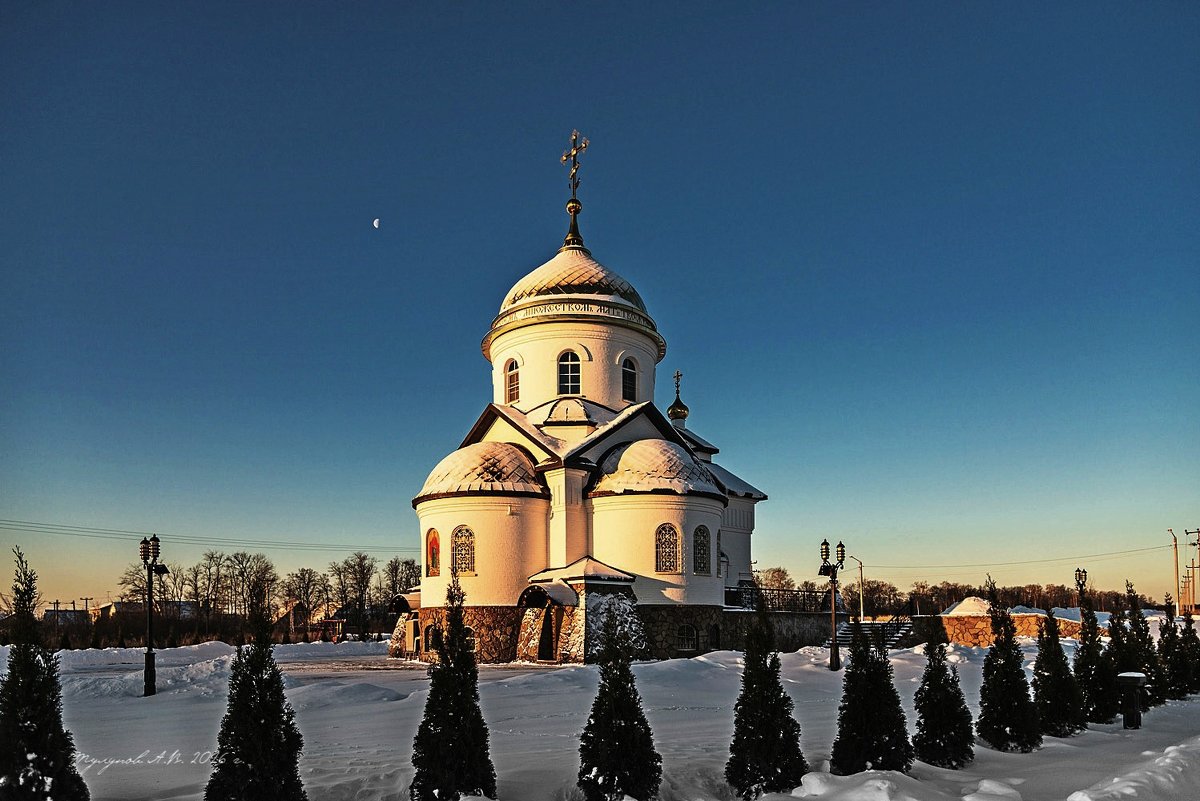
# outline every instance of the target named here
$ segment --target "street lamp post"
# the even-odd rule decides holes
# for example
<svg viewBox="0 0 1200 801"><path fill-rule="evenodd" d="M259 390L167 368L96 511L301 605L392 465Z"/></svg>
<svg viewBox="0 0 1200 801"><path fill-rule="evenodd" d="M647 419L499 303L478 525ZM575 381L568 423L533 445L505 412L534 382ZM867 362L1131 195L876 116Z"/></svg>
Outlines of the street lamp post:
<svg viewBox="0 0 1200 801"><path fill-rule="evenodd" d="M849 557L858 563L860 576L859 589L859 602L860 610L859 621L865 621L864 607L865 583L863 571L863 562L855 556L851 555Z"/></svg>
<svg viewBox="0 0 1200 801"><path fill-rule="evenodd" d="M819 570L819 575L828 576L830 580L831 618L831 641L829 670L834 671L839 670L841 666L839 648L837 640L836 599L837 593L837 572L844 566L845 552L845 545L840 541L836 547L836 561L831 563L829 559L830 553L830 546L827 539L822 542L820 549L822 564Z"/></svg>
<svg viewBox="0 0 1200 801"><path fill-rule="evenodd" d="M156 680L155 657L153 647L153 588L154 576L166 575L168 571L166 566L158 563L160 552L160 542L157 535L152 535L149 539L143 538L140 544L140 555L147 572L146 598L147 624L144 682L144 697L156 695Z"/></svg>
<svg viewBox="0 0 1200 801"><path fill-rule="evenodd" d="M1075 578L1077 590L1077 605L1082 608L1083 604L1084 594L1086 589L1087 571L1078 567L1075 571Z"/></svg>

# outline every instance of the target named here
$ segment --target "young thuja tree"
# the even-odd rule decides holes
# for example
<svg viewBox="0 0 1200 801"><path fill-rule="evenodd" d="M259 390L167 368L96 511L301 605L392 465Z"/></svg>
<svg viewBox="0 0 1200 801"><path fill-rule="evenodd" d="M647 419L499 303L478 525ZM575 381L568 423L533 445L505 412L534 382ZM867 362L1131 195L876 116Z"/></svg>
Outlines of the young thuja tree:
<svg viewBox="0 0 1200 801"><path fill-rule="evenodd" d="M1044 621L1039 622L1038 649L1034 665L1033 690L1042 734L1056 737L1067 737L1086 729L1086 713L1081 692L1063 651L1059 637L1058 621L1049 610Z"/></svg>
<svg viewBox="0 0 1200 801"><path fill-rule="evenodd" d="M643 711L630 665L631 658L638 644L631 640L628 629L622 625L618 615L611 608L603 620L597 658L600 676L598 691L581 737L578 785L587 801L620 801L624 798L646 801L656 796L661 781L661 758L654 747L652 733Z"/></svg>
<svg viewBox="0 0 1200 801"><path fill-rule="evenodd" d="M281 672L273 657L270 635L270 617L266 609L265 590L252 590L249 617L253 640L249 646L239 647L232 664L227 712L222 720L212 774L205 790L205 801L306 801L307 796L300 778L298 764L304 741L295 722L294 710L286 700Z"/></svg>
<svg viewBox="0 0 1200 801"><path fill-rule="evenodd" d="M913 747L908 737L905 718L893 679L893 670L882 642L872 645L859 624L855 622L844 679L842 700L839 709L837 736L832 747L830 764L831 772L844 775L870 770L893 770L908 773L914 757Z"/></svg>
<svg viewBox="0 0 1200 801"><path fill-rule="evenodd" d="M1144 673L1147 678L1147 684L1143 694L1143 706L1158 705L1166 700L1167 681L1150 628L1149 622L1143 613L1140 600L1131 582L1126 581L1126 603L1128 607L1128 645L1136 665L1132 669Z"/></svg>
<svg viewBox="0 0 1200 801"><path fill-rule="evenodd" d="M1081 630L1074 660L1074 673L1082 698L1084 714L1088 722L1109 723L1119 713L1119 696L1116 681L1117 672L1110 656L1103 647L1098 622L1089 597L1085 593L1081 600Z"/></svg>
<svg viewBox="0 0 1200 801"><path fill-rule="evenodd" d="M1170 699L1182 699L1188 694L1189 670L1180 635L1174 616L1171 596L1168 592L1165 599L1166 615L1160 626L1158 645L1158 655L1166 684L1164 695Z"/></svg>
<svg viewBox="0 0 1200 801"><path fill-rule="evenodd" d="M1190 611L1183 614L1183 625L1180 635L1180 646L1181 658L1187 663L1187 684L1189 694L1200 692L1200 640L1194 627L1193 618Z"/></svg>
<svg viewBox="0 0 1200 801"><path fill-rule="evenodd" d="M927 663L914 699L917 716L917 730L912 739L916 758L929 764L944 768L957 769L969 764L974 758L974 734L971 715L962 692L956 668L947 664L947 648L943 639L938 638L925 645Z"/></svg>
<svg viewBox="0 0 1200 801"><path fill-rule="evenodd" d="M799 785L808 768L800 748L800 726L793 716L793 701L783 688L780 677L780 662L771 621L760 603L746 636L741 691L735 706L734 732L730 747L730 756L725 769L725 778L741 799L754 799L767 792L787 793Z"/></svg>
<svg viewBox="0 0 1200 801"><path fill-rule="evenodd" d="M447 590L445 630L437 644L437 661L429 667L430 687L422 719L413 743L412 761L414 775L410 790L411 801L455 801L465 794L496 798L496 781L494 768L490 759L488 730L479 706L478 671L473 652L468 648L463 608L465 596L455 571Z"/></svg>
<svg viewBox="0 0 1200 801"><path fill-rule="evenodd" d="M1030 695L1020 648L1016 641L1015 627L1008 609L999 602L994 581L989 577L986 585L991 606L991 626L994 639L983 664L983 681L980 692L980 708L976 726L979 737L997 750L1029 752L1041 746L1042 738L1037 709Z"/></svg>
<svg viewBox="0 0 1200 801"><path fill-rule="evenodd" d="M15 801L86 801L90 793L75 767L75 750L72 735L64 728L57 657L43 645L36 617L38 599L37 574L28 564L22 551L14 547L16 567L12 591L12 639L7 672L0 680L0 798Z"/></svg>

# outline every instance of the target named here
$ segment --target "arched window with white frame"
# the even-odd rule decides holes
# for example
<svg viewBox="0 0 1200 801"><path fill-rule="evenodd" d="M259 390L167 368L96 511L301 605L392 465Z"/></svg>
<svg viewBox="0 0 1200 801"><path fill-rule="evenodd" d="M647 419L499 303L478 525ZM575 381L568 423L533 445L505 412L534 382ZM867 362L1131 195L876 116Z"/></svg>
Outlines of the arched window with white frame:
<svg viewBox="0 0 1200 801"><path fill-rule="evenodd" d="M581 394L581 364L580 357L574 351L566 351L558 357L558 395L576 395Z"/></svg>
<svg viewBox="0 0 1200 801"><path fill-rule="evenodd" d="M505 369L505 402L510 404L519 401L520 397L520 388L519 365L515 359L510 359L507 363Z"/></svg>
<svg viewBox="0 0 1200 801"><path fill-rule="evenodd" d="M475 573L475 541L473 532L467 526L459 526L454 531L452 537L452 563L454 572L460 575Z"/></svg>
<svg viewBox="0 0 1200 801"><path fill-rule="evenodd" d="M711 542L709 530L702 525L696 528L693 537L693 572L698 575L711 575Z"/></svg>
<svg viewBox="0 0 1200 801"><path fill-rule="evenodd" d="M622 363L622 400L634 403L637 399L637 384L638 380L636 363L631 358L625 358Z"/></svg>
<svg viewBox="0 0 1200 801"><path fill-rule="evenodd" d="M664 523L657 528L655 538L655 571L659 573L682 573L681 567L679 533L672 524Z"/></svg>

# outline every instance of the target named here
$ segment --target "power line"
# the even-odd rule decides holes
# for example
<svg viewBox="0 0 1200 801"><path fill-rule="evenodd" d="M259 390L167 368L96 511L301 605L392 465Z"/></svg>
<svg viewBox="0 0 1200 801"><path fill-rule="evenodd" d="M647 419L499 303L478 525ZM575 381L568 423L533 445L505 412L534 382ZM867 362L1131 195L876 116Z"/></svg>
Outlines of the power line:
<svg viewBox="0 0 1200 801"><path fill-rule="evenodd" d="M1161 550L1171 547L1170 545L1162 545L1141 548L1095 554L1058 557L1054 558L1001 562L965 563L955 564L897 565L868 564L871 568L905 570L921 570L984 567L997 567L1039 564L1048 564L1071 561L1093 560L1108 557L1114 557L1128 554Z"/></svg>
<svg viewBox="0 0 1200 801"><path fill-rule="evenodd" d="M420 552L418 547L365 547L343 544L224 537L178 534L165 534L173 542L186 545L201 545L239 548L260 548L268 550L309 551L335 551L339 552L356 551L380 553L401 553ZM58 524L30 521L0 519L0 530L19 531L29 533L96 539L130 541L163 532L153 532Z"/></svg>

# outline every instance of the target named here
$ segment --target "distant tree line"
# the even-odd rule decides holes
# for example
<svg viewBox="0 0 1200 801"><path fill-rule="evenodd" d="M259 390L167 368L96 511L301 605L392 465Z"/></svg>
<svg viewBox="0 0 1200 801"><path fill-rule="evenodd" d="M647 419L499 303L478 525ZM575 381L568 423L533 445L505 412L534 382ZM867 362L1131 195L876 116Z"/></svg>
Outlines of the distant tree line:
<svg viewBox="0 0 1200 801"><path fill-rule="evenodd" d="M914 582L907 593L888 581L866 579L861 586L857 580L849 580L858 573L847 570L840 575L839 591L846 609L855 612L859 609L859 597L862 593L864 613L868 616L938 614L959 601L972 596L987 598L991 590L987 584L977 585L945 581L935 584L923 581ZM1042 609L1069 608L1079 606L1076 588L1061 584L1027 584L1012 586L997 586L994 591L998 602L1008 607L1023 606ZM761 588L820 592L826 592L828 585L825 580L796 582L785 567L775 566L755 572L755 581ZM1126 590L1089 590L1093 606L1098 611L1120 610L1126 602ZM1139 600L1143 608L1152 608L1156 606L1148 596L1140 595Z"/></svg>

